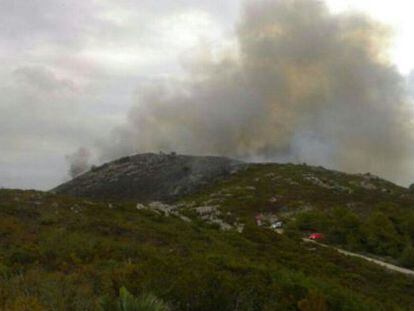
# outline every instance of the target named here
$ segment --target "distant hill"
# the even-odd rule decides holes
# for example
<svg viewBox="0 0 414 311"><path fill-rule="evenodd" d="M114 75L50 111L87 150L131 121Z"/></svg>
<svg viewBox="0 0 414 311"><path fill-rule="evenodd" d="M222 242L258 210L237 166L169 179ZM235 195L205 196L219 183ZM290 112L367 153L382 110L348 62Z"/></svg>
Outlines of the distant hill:
<svg viewBox="0 0 414 311"><path fill-rule="evenodd" d="M283 226L289 234L305 235L315 231L325 233L326 242L349 250L376 256L391 263L404 266L408 268L414 268L414 192L399 186L371 174L348 174L319 167L304 165L267 163L245 163L221 157L201 157L170 154L142 154L116 160L94 169L73 180L54 189L55 193L100 200L111 200L115 202L129 201L148 204L140 207L151 209L158 213L172 214L180 217L197 216L207 223L218 226L223 230L240 230L247 225L255 225L259 216L265 228ZM164 205L154 201L172 204Z"/></svg>
<svg viewBox="0 0 414 311"><path fill-rule="evenodd" d="M149 201L172 201L185 195L193 193L219 179L230 175L243 166L242 162L222 157L204 156L191 156L171 154L162 154L146 153L122 158L92 169L88 172L74 179L55 188L51 192L62 194L98 199Z"/></svg>

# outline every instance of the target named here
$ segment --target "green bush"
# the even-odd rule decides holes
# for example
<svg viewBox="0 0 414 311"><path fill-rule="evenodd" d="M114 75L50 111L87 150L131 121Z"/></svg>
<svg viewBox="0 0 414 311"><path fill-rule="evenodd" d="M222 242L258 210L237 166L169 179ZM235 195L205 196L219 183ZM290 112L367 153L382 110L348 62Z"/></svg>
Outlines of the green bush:
<svg viewBox="0 0 414 311"><path fill-rule="evenodd" d="M367 250L375 254L382 255L386 255L394 257L398 256L402 247L402 238L398 234L394 225L390 220L384 213L380 212L373 212L369 217L365 223L363 230L367 245Z"/></svg>
<svg viewBox="0 0 414 311"><path fill-rule="evenodd" d="M414 268L414 248L411 244L411 243L407 245L401 255L400 260L400 264L405 267L408 268Z"/></svg>
<svg viewBox="0 0 414 311"><path fill-rule="evenodd" d="M320 231L325 232L330 227L331 227L330 223L330 219L328 218L326 214L320 211L309 211L311 212L306 212L296 215L295 223L294 226L298 229L304 231Z"/></svg>
<svg viewBox="0 0 414 311"><path fill-rule="evenodd" d="M329 227L326 233L329 241L335 244L340 244L345 245L349 243L354 244L358 244L358 238L360 231L361 222L357 215L345 208L334 208L330 214L329 212L331 222Z"/></svg>

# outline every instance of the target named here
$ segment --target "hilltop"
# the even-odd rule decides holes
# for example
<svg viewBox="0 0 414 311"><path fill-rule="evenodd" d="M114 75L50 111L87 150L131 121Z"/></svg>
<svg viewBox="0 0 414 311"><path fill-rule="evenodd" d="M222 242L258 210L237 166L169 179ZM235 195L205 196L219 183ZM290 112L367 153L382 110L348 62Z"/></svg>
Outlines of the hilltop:
<svg viewBox="0 0 414 311"><path fill-rule="evenodd" d="M168 154L160 154L148 153L130 156L106 163L98 167L94 167L88 172L52 190L53 192L58 193L90 198L100 199L149 201L154 200L170 201L196 191L220 178L227 176L237 171L242 162L222 157L206 156L196 156L178 155L174 153Z"/></svg>

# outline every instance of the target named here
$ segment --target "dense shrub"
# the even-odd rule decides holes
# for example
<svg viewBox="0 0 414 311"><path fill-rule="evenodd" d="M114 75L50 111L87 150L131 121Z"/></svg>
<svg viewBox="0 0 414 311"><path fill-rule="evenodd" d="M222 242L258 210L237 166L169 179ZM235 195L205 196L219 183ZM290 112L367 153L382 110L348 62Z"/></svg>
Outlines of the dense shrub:
<svg viewBox="0 0 414 311"><path fill-rule="evenodd" d="M393 214L394 219L398 219L399 223L394 223L389 216L381 211L375 211L367 217L363 215L359 215L345 208L335 208L327 212L315 211L306 212L296 215L295 219L288 224L289 230L295 230L304 232L313 231L318 231L325 234L327 243L331 243L351 250L360 251L382 256L389 256L396 259L400 259L406 241L411 229L406 224L402 224L403 218L399 219L396 214ZM410 247L405 251L409 254Z"/></svg>
<svg viewBox="0 0 414 311"><path fill-rule="evenodd" d="M393 223L390 220L384 213L380 212L375 212L370 215L365 223L362 230L366 241L367 251L376 254L383 255L387 255L397 257L400 252L402 247L403 239L398 233L395 228Z"/></svg>
<svg viewBox="0 0 414 311"><path fill-rule="evenodd" d="M408 268L414 268L414 248L411 244L411 243L407 245L401 255L400 260L400 264L405 267Z"/></svg>

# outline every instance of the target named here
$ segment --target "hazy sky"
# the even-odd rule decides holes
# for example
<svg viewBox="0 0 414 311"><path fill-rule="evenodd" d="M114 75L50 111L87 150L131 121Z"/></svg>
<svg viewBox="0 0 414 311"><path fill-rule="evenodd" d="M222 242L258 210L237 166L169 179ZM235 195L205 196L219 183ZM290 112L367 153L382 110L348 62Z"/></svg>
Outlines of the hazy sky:
<svg viewBox="0 0 414 311"><path fill-rule="evenodd" d="M74 152L78 147L98 145L115 127L123 123L139 86L154 78L180 76L188 60L202 46L208 46L210 50L221 49L234 44L234 30L239 18L242 0L70 0L0 0L0 57L2 61L0 72L0 187L49 189L67 179L67 162L65 156ZM414 4L405 0L355 0L351 1L331 0L329 4L332 10L339 11L351 9L362 11L391 25L395 36L391 51L391 57L401 73L408 76L414 67L414 20L412 16Z"/></svg>

